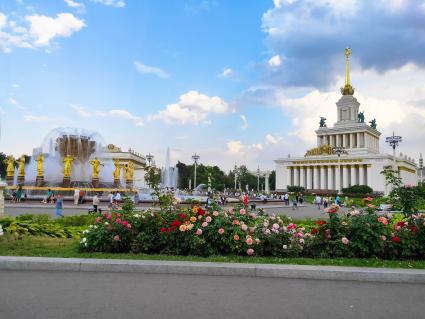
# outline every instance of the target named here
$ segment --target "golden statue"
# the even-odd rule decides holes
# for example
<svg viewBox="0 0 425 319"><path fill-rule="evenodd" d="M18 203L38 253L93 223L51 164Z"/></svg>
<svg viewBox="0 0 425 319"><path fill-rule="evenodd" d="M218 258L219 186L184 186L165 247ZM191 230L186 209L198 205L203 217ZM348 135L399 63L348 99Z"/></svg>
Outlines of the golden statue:
<svg viewBox="0 0 425 319"><path fill-rule="evenodd" d="M6 170L7 174L7 177L14 177L15 165L14 167L15 161L14 156L10 155L4 160L4 162L7 166Z"/></svg>
<svg viewBox="0 0 425 319"><path fill-rule="evenodd" d="M18 176L20 177L24 177L25 175L25 165L26 159L24 155L22 155L18 161Z"/></svg>
<svg viewBox="0 0 425 319"><path fill-rule="evenodd" d="M40 154L36 160L37 164L37 177L39 177L43 176L43 166L44 158L43 154Z"/></svg>
<svg viewBox="0 0 425 319"><path fill-rule="evenodd" d="M101 164L103 167L103 164L99 161L97 157L94 158L94 159L90 161L90 163L92 166L92 178L96 178L95 179L99 177L100 167Z"/></svg>
<svg viewBox="0 0 425 319"><path fill-rule="evenodd" d="M115 169L113 173L114 180L119 180L120 178L122 165L119 160L115 159L114 160Z"/></svg>
<svg viewBox="0 0 425 319"><path fill-rule="evenodd" d="M311 156L326 155L330 155L335 154L334 150L333 149L330 145L326 144L321 145L321 146L308 150L304 156L306 157Z"/></svg>
<svg viewBox="0 0 425 319"><path fill-rule="evenodd" d="M345 85L342 89L341 87L341 93L344 95L353 95L354 93L354 89L351 85L350 80L350 74L349 59L351 55L351 50L348 46L345 50L346 64L346 70Z"/></svg>
<svg viewBox="0 0 425 319"><path fill-rule="evenodd" d="M64 171L63 169L64 176L65 178L69 178L71 175L71 166L72 162L74 159L74 157L70 155L68 155L63 159L64 167Z"/></svg>
<svg viewBox="0 0 425 319"><path fill-rule="evenodd" d="M130 161L126 166L125 177L126 181L133 181L134 175L134 163Z"/></svg>

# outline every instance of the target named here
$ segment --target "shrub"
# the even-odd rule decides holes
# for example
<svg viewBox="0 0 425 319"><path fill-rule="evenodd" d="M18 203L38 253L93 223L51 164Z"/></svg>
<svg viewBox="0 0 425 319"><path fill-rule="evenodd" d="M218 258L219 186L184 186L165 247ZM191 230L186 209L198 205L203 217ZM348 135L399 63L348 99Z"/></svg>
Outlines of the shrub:
<svg viewBox="0 0 425 319"><path fill-rule="evenodd" d="M345 194L351 194L362 195L371 194L373 193L373 189L367 185L353 185L346 188L343 188L342 191Z"/></svg>
<svg viewBox="0 0 425 319"><path fill-rule="evenodd" d="M300 193L305 191L305 188L301 186L294 186L288 185L287 187L287 191L289 192Z"/></svg>

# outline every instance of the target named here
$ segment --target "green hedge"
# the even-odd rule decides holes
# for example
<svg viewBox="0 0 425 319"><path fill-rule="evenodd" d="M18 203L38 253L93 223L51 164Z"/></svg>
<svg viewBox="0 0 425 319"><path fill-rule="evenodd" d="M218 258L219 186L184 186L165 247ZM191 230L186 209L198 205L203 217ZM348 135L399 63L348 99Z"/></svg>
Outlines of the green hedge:
<svg viewBox="0 0 425 319"><path fill-rule="evenodd" d="M346 188L343 188L342 191L345 194L363 194L361 195L371 194L373 193L373 189L367 185L353 185Z"/></svg>

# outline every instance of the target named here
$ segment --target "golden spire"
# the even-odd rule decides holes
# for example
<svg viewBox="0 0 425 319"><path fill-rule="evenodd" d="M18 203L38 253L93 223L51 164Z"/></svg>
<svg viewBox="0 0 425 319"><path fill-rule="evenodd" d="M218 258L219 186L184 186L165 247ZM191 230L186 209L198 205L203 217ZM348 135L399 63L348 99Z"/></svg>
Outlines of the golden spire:
<svg viewBox="0 0 425 319"><path fill-rule="evenodd" d="M345 85L342 89L341 87L341 93L344 95L353 95L354 93L354 88L351 86L350 81L350 76L349 71L350 73L349 63L349 59L351 54L351 50L348 46L345 50L346 62L346 70Z"/></svg>

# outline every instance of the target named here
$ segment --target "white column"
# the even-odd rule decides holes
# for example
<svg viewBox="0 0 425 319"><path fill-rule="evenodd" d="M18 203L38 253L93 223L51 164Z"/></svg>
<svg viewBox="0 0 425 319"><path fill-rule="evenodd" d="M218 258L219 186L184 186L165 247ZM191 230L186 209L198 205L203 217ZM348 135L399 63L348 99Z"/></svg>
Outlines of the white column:
<svg viewBox="0 0 425 319"><path fill-rule="evenodd" d="M350 138L350 148L354 148L354 134L352 133L349 134Z"/></svg>
<svg viewBox="0 0 425 319"><path fill-rule="evenodd" d="M312 185L312 170L310 166L307 166L306 168L307 182L306 187L307 189L311 189L313 188Z"/></svg>
<svg viewBox="0 0 425 319"><path fill-rule="evenodd" d="M348 173L349 168L345 165L343 167L343 178L342 185L343 183L343 188L345 188L349 186Z"/></svg>
<svg viewBox="0 0 425 319"><path fill-rule="evenodd" d="M296 186L300 186L300 180L299 176L300 178L299 174L300 173L299 171L299 167L294 167L294 185Z"/></svg>
<svg viewBox="0 0 425 319"><path fill-rule="evenodd" d="M305 167L300 167L300 186L304 187L304 188L306 187L305 182Z"/></svg>
<svg viewBox="0 0 425 319"><path fill-rule="evenodd" d="M366 171L366 175L365 184L373 188L371 185L372 185L371 176L371 165L369 164L367 164Z"/></svg>
<svg viewBox="0 0 425 319"><path fill-rule="evenodd" d="M331 146L334 147L336 146L335 137L335 135L332 135L330 136L331 140Z"/></svg>
<svg viewBox="0 0 425 319"><path fill-rule="evenodd" d="M364 177L364 165L362 164L360 165L359 166L359 183L360 185L364 185L365 184Z"/></svg>
<svg viewBox="0 0 425 319"><path fill-rule="evenodd" d="M357 148L358 148L362 147L361 138L361 133L357 133Z"/></svg>
<svg viewBox="0 0 425 319"><path fill-rule="evenodd" d="M327 166L327 189L332 190L333 188L333 166Z"/></svg>
<svg viewBox="0 0 425 319"><path fill-rule="evenodd" d="M347 141L346 134L342 134L342 145L345 149L347 146Z"/></svg>
<svg viewBox="0 0 425 319"><path fill-rule="evenodd" d="M318 166L314 166L313 173L313 189L318 189L320 188L319 181L319 170Z"/></svg>
<svg viewBox="0 0 425 319"><path fill-rule="evenodd" d="M339 166L336 166L335 171L335 186L337 191L341 191L342 181L341 171Z"/></svg>
<svg viewBox="0 0 425 319"><path fill-rule="evenodd" d="M355 185L357 184L356 171L356 165L351 165L351 185Z"/></svg>
<svg viewBox="0 0 425 319"><path fill-rule="evenodd" d="M321 173L320 180L320 189L325 190L327 188L326 179L326 166L320 166L320 175Z"/></svg>

